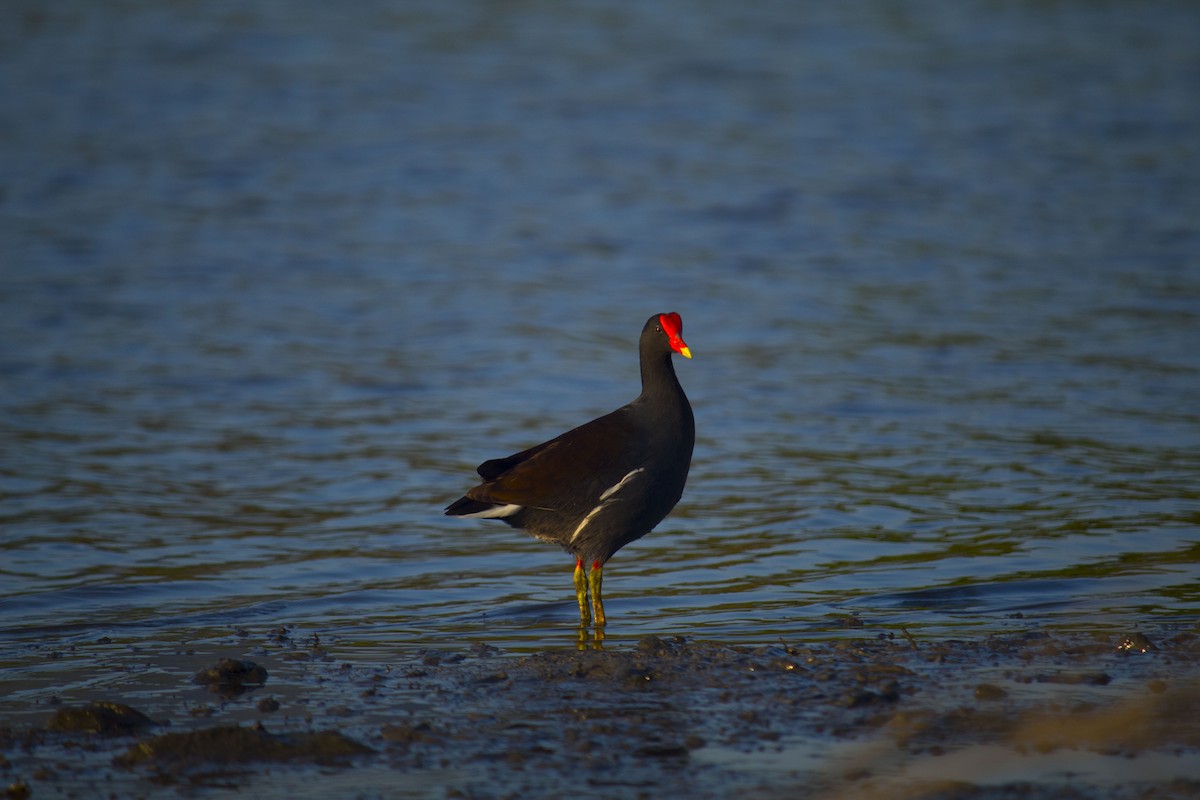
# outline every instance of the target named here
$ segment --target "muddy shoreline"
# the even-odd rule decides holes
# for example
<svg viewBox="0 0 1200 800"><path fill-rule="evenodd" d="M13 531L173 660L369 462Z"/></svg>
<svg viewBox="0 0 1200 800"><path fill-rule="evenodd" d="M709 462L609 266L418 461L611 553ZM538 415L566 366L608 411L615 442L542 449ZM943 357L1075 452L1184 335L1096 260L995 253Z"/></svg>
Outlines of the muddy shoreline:
<svg viewBox="0 0 1200 800"><path fill-rule="evenodd" d="M1117 636L1032 632L973 640L916 641L902 636L793 645L781 642L752 647L650 636L633 646L605 647L589 640L576 649L514 657L486 644L403 653L390 663L354 663L317 640L277 630L245 637L245 653L214 660L195 652L178 661L179 691L143 697L50 698L39 722L0 720L0 771L7 798L211 796L238 789L306 796L401 797L660 797L684 792L693 797L1029 798L1070 797L1155 798L1200 796L1200 634L1180 629Z"/></svg>

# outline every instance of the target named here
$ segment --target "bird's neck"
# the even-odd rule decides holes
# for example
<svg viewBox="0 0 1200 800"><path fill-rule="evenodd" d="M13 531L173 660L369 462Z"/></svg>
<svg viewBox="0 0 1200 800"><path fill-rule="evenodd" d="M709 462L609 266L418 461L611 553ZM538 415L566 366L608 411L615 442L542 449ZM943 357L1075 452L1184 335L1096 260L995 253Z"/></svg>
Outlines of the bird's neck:
<svg viewBox="0 0 1200 800"><path fill-rule="evenodd" d="M641 359L642 398L655 402L678 403L683 393L675 373L670 355L657 353Z"/></svg>

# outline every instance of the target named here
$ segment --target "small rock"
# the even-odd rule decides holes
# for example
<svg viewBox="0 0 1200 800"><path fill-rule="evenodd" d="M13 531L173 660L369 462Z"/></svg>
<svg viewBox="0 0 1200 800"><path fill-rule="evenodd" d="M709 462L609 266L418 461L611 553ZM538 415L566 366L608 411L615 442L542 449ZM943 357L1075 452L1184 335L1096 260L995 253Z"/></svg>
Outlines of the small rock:
<svg viewBox="0 0 1200 800"><path fill-rule="evenodd" d="M223 658L214 664L197 672L193 679L193 683L205 686L211 691L230 697L238 695L256 686L260 686L266 682L268 675L266 670L253 662L227 658Z"/></svg>
<svg viewBox="0 0 1200 800"><path fill-rule="evenodd" d="M307 762L322 765L341 765L352 757L372 753L372 749L334 731L318 731L274 736L260 727L221 726L187 733L170 733L140 742L112 760L115 765L124 768L132 768L145 763L153 764L159 769L179 773L195 768L209 768L213 765L242 764L256 762Z"/></svg>
<svg viewBox="0 0 1200 800"><path fill-rule="evenodd" d="M1122 638L1117 647L1118 652L1125 654L1143 654L1155 651L1159 649L1143 634L1135 632Z"/></svg>
<svg viewBox="0 0 1200 800"><path fill-rule="evenodd" d="M1081 673L1042 673L1034 676L1034 680L1039 683L1047 683L1069 685L1107 685L1112 679L1108 674L1100 672L1083 672Z"/></svg>
<svg viewBox="0 0 1200 800"><path fill-rule="evenodd" d="M479 679L477 683L484 684L490 684L501 683L509 680L509 675L504 671L503 670L487 675Z"/></svg>
<svg viewBox="0 0 1200 800"><path fill-rule="evenodd" d="M145 728L159 724L142 713L126 705L109 702L95 702L84 706L77 706L61 708L54 713L47 725L48 730L62 732L90 733L106 735L131 735Z"/></svg>
<svg viewBox="0 0 1200 800"><path fill-rule="evenodd" d="M634 756L656 758L687 758L690 752L686 746L678 744L658 743L654 743L642 747L634 751Z"/></svg>
<svg viewBox="0 0 1200 800"><path fill-rule="evenodd" d="M405 744L421 741L433 741L436 737L431 726L426 722L421 722L414 724L405 722L397 725L386 725L381 728L380 734L385 741L398 742Z"/></svg>
<svg viewBox="0 0 1200 800"><path fill-rule="evenodd" d="M974 695L975 699L983 701L993 701L1003 699L1008 696L1008 692L1004 689L998 686L991 684L981 683L976 686L974 690Z"/></svg>
<svg viewBox="0 0 1200 800"><path fill-rule="evenodd" d="M840 701L840 705L849 709L859 708L880 702L884 699L874 691L864 689L850 692L844 695Z"/></svg>

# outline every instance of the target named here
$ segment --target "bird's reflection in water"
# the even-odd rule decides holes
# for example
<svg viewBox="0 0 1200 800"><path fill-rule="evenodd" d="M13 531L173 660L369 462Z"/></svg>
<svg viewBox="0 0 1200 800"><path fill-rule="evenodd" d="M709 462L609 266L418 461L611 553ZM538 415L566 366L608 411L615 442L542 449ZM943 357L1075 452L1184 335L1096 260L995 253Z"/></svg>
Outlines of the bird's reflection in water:
<svg viewBox="0 0 1200 800"><path fill-rule="evenodd" d="M604 631L603 627L592 628L588 626L581 625L578 629L577 649L581 651L590 650L594 650L599 651L603 650Z"/></svg>

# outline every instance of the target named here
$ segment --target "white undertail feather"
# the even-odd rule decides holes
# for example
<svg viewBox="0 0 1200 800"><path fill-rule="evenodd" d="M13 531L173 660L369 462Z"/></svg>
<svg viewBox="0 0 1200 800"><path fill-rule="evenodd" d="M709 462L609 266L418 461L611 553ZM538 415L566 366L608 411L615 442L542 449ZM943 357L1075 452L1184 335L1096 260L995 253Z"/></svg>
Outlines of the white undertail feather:
<svg viewBox="0 0 1200 800"><path fill-rule="evenodd" d="M570 541L574 542L592 519L606 506L614 500L614 495L638 474L644 471L644 468L637 468L628 473L617 483L603 492L599 497L600 503L587 514L572 534Z"/></svg>
<svg viewBox="0 0 1200 800"><path fill-rule="evenodd" d="M461 515L466 518L477 518L486 519L507 517L517 513L523 509L523 506L514 504L505 504L507 505L494 506L479 512Z"/></svg>

